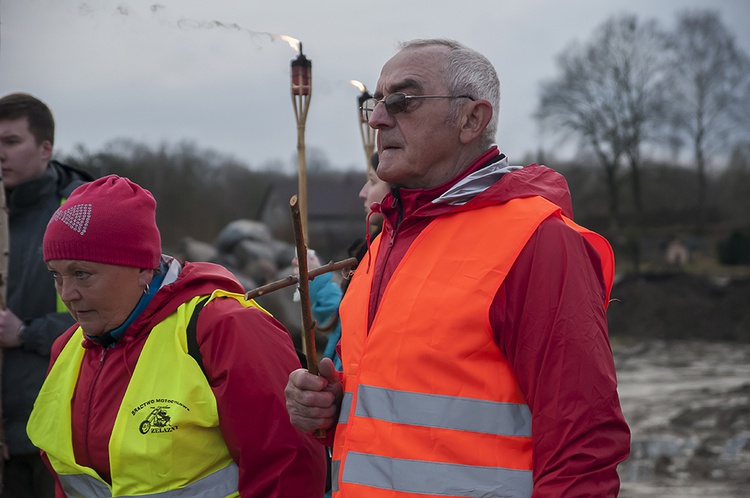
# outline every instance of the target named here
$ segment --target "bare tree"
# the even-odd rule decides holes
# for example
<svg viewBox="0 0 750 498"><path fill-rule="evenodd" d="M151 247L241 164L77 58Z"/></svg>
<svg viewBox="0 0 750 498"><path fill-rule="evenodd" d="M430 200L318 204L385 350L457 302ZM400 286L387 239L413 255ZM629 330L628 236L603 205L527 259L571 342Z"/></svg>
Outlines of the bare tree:
<svg viewBox="0 0 750 498"><path fill-rule="evenodd" d="M706 176L707 156L721 148L727 148L730 139L736 139L738 131L747 134L747 111L750 107L750 61L747 55L736 46L734 36L721 21L716 11L686 11L678 15L677 28L669 35L669 64L670 76L669 95L672 102L671 119L692 145L698 181L697 212L697 228L699 233L704 231L707 214L707 180Z"/></svg>
<svg viewBox="0 0 750 498"><path fill-rule="evenodd" d="M610 230L618 231L621 223L619 201L618 172L623 149L617 114L612 105L614 98L611 87L606 83L603 73L597 69L599 56L591 48L573 44L559 56L557 62L562 75L551 81L542 84L540 105L536 115L550 128L555 130L565 138L575 136L585 145L592 149L605 171L609 200Z"/></svg>
<svg viewBox="0 0 750 498"><path fill-rule="evenodd" d="M633 239L634 266L638 272L638 229L643 208L640 179L641 149L643 142L654 138L664 119L664 78L662 58L664 54L664 36L655 21L641 22L633 15L622 15L608 20L597 29L589 42L583 45L573 43L558 58L558 65L562 73L557 79L542 83L540 104L536 116L559 132L577 136L583 144L593 150L605 170L610 203L610 228L616 232L622 228L619 200L620 167L625 162L629 167L631 179L634 219L629 233Z"/></svg>

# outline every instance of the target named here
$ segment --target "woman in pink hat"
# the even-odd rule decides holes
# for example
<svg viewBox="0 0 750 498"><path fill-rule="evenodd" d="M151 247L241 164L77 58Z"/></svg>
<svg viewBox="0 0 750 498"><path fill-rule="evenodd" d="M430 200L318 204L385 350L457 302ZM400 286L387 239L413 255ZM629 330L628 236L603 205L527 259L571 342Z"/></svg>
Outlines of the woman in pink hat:
<svg viewBox="0 0 750 498"><path fill-rule="evenodd" d="M156 202L149 192L127 179L111 175L77 188L51 219L44 237L44 257L61 298L77 322L55 342L49 371L28 423L28 434L56 476L57 496L116 496L309 497L322 495L325 477L324 447L289 424L283 392L290 372L301 366L290 337L284 327L254 302L244 300L242 284L224 267L208 263L182 263L161 253L161 241L155 218Z"/></svg>

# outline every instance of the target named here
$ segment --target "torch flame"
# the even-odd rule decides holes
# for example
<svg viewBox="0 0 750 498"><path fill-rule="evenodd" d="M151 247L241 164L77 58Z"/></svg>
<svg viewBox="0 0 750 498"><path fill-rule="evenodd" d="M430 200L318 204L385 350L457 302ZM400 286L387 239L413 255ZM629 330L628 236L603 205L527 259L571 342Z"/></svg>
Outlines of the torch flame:
<svg viewBox="0 0 750 498"><path fill-rule="evenodd" d="M359 89L361 92L365 92L366 90L366 86L362 83L356 80L350 80L350 83Z"/></svg>
<svg viewBox="0 0 750 498"><path fill-rule="evenodd" d="M300 51L300 40L294 38L286 35L278 35L278 37L289 44L291 48L297 51Z"/></svg>

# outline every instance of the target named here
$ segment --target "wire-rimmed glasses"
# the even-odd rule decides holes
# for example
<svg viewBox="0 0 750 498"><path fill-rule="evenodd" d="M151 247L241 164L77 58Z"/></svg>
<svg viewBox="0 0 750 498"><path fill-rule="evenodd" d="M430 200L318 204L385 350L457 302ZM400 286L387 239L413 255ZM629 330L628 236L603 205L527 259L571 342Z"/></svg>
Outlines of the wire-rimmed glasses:
<svg viewBox="0 0 750 498"><path fill-rule="evenodd" d="M369 121L373 111L379 103L383 103L386 111L389 115L393 115L407 111L408 102L413 99L427 99L444 98L451 99L466 98L475 101L473 97L466 95L453 96L435 95L416 95L414 96L399 92L388 95L382 99L370 98L364 101L360 108L363 117L365 121Z"/></svg>

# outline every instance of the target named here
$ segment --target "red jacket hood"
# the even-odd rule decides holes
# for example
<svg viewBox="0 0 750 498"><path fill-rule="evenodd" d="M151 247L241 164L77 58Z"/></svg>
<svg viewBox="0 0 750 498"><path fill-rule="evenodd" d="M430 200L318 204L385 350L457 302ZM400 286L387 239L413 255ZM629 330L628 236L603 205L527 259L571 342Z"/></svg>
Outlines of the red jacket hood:
<svg viewBox="0 0 750 498"><path fill-rule="evenodd" d="M245 290L235 276L224 267L213 263L186 263L182 265L175 260L171 258L165 262L177 276L175 280L168 284L162 286L143 311L128 328L121 340L125 343L132 343L137 337L148 332L172 313L181 305L194 297L208 295L217 289L244 294ZM55 341L52 350L52 359L56 357L78 327L77 322ZM84 347L94 347L95 343L88 339L84 341Z"/></svg>
<svg viewBox="0 0 750 498"><path fill-rule="evenodd" d="M561 174L545 166L536 164L531 164L509 172L503 175L501 179L469 201L465 206L473 208L491 204L500 204L515 198L538 196L543 197L561 208L564 216L573 219L572 201L567 182Z"/></svg>
<svg viewBox="0 0 750 498"><path fill-rule="evenodd" d="M175 281L163 286L154 296L152 300L134 324L139 328L139 324L146 323L159 323L173 312L181 305L194 297L206 295L210 295L214 290L219 289L244 294L245 290L235 276L224 267L216 264L203 262L195 263L188 262L183 265L179 275Z"/></svg>
<svg viewBox="0 0 750 498"><path fill-rule="evenodd" d="M533 164L524 167L518 166L510 166L506 156L493 147L474 161L465 171L445 184L428 189L393 188L385 197L380 205L374 205L375 211L380 211L392 227L398 226L398 221L410 216L423 217L432 217L450 212L474 209L488 205L501 204L515 198L541 196L559 206L566 217L573 218L572 202L567 182L561 174L545 166Z"/></svg>

